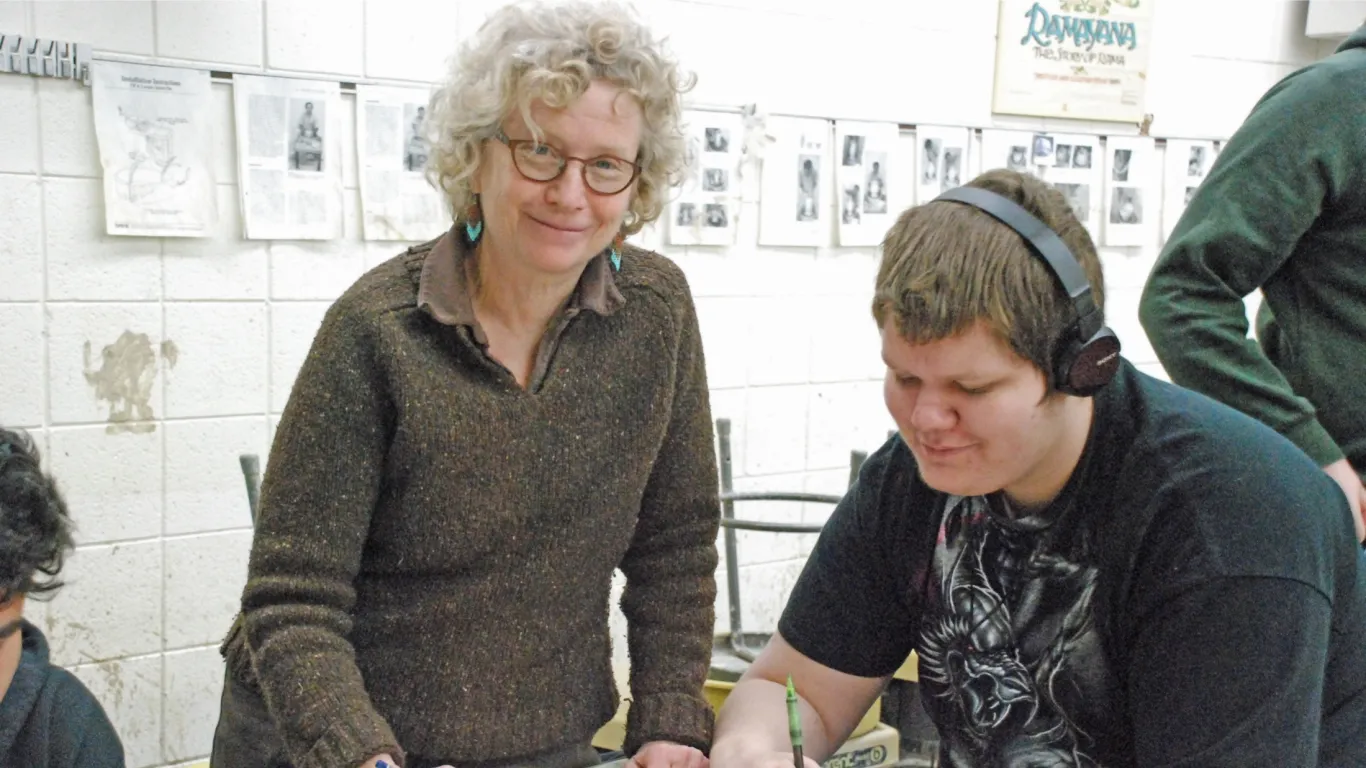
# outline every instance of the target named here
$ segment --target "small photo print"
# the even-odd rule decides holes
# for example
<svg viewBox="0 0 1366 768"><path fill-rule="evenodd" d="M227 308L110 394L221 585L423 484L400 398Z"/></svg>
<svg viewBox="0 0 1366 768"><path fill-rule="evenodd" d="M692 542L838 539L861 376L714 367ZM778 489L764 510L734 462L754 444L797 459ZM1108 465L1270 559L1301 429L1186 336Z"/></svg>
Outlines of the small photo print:
<svg viewBox="0 0 1366 768"><path fill-rule="evenodd" d="M1132 150L1128 149L1116 149L1113 154L1112 173L1112 181L1125 182L1129 181L1130 163L1132 156Z"/></svg>
<svg viewBox="0 0 1366 768"><path fill-rule="evenodd" d="M863 204L864 212L872 214L885 214L887 210L887 200L885 170L887 156L885 152L869 152L867 155L868 169L864 187Z"/></svg>
<svg viewBox="0 0 1366 768"><path fill-rule="evenodd" d="M1189 206L1199 187L1191 186L1184 189L1184 196L1183 205Z"/></svg>
<svg viewBox="0 0 1366 768"><path fill-rule="evenodd" d="M727 209L724 204L705 204L704 226L715 228L723 228L729 225Z"/></svg>
<svg viewBox="0 0 1366 768"><path fill-rule="evenodd" d="M1092 156L1093 148L1088 145L1075 145L1072 150L1072 167L1080 169L1090 169L1092 166Z"/></svg>
<svg viewBox="0 0 1366 768"><path fill-rule="evenodd" d="M425 169L430 151L428 143L424 135L426 114L426 105L409 103L404 106L405 118L404 165L405 170L412 172L419 172Z"/></svg>
<svg viewBox="0 0 1366 768"><path fill-rule="evenodd" d="M1007 160L1007 169L1012 171L1021 172L1026 172L1028 165L1028 147L1023 145L1012 145Z"/></svg>
<svg viewBox="0 0 1366 768"><path fill-rule="evenodd" d="M921 180L923 184L931 184L937 182L939 177L939 166L942 144L940 139L925 139L922 143L921 166Z"/></svg>
<svg viewBox="0 0 1366 768"><path fill-rule="evenodd" d="M1190 148L1188 164L1188 177L1195 178L1200 178L1204 176L1206 171L1206 164L1207 148L1203 146L1194 146Z"/></svg>
<svg viewBox="0 0 1366 768"><path fill-rule="evenodd" d="M862 160L865 137L858 135L848 135L844 137L842 166L858 166L862 164Z"/></svg>
<svg viewBox="0 0 1366 768"><path fill-rule="evenodd" d="M944 149L943 156L942 190L945 190L959 186L961 182L961 162L963 149L958 147Z"/></svg>
<svg viewBox="0 0 1366 768"><path fill-rule="evenodd" d="M726 169L712 168L706 168L703 173L702 187L704 191L713 192L725 192L728 188L728 172Z"/></svg>
<svg viewBox="0 0 1366 768"><path fill-rule="evenodd" d="M1090 184L1059 183L1054 185L1067 201L1078 221L1083 224L1087 223L1089 217L1090 203Z"/></svg>
<svg viewBox="0 0 1366 768"><path fill-rule="evenodd" d="M848 186L842 191L841 220L843 224L857 224L861 222L860 205L860 186L856 184Z"/></svg>
<svg viewBox="0 0 1366 768"><path fill-rule="evenodd" d="M1135 187L1126 187L1118 186L1113 188L1109 220L1111 224L1136 225L1142 223L1142 207L1141 190Z"/></svg>
<svg viewBox="0 0 1366 768"><path fill-rule="evenodd" d="M324 130L326 123L325 116L326 102L321 99L311 99L291 98L290 103L290 115L291 137L289 147L289 166L291 170L299 171L322 172L325 160Z"/></svg>
<svg viewBox="0 0 1366 768"><path fill-rule="evenodd" d="M1033 141L1033 160L1035 164L1040 165L1048 164L1045 162L1053 156L1054 146L1054 139L1050 136L1043 134L1035 134Z"/></svg>
<svg viewBox="0 0 1366 768"><path fill-rule="evenodd" d="M675 222L677 226L691 226L695 224L697 217L697 211L696 204L692 203L679 203L677 207Z"/></svg>
<svg viewBox="0 0 1366 768"><path fill-rule="evenodd" d="M705 135L705 147L707 152L729 152L729 133L727 129L719 127L706 127L704 131Z"/></svg>
<svg viewBox="0 0 1366 768"><path fill-rule="evenodd" d="M797 200L796 221L801 222L812 222L818 219L817 197L819 186L819 156L810 154L798 155L797 184Z"/></svg>
<svg viewBox="0 0 1366 768"><path fill-rule="evenodd" d="M1073 146L1069 144L1056 144L1054 153L1055 166L1064 168L1070 167Z"/></svg>

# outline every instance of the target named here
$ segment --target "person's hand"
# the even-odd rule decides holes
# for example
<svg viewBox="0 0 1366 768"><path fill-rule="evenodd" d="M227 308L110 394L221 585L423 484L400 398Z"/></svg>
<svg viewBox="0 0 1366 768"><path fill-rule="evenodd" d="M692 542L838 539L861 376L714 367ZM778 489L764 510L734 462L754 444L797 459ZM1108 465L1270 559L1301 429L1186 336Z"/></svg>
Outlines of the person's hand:
<svg viewBox="0 0 1366 768"><path fill-rule="evenodd" d="M1366 540L1366 490L1357 471L1352 467L1346 458L1323 467L1323 471L1331 477L1343 491L1352 506L1354 525L1358 541Z"/></svg>
<svg viewBox="0 0 1366 768"><path fill-rule="evenodd" d="M670 742L657 741L644 744L627 763L627 768L708 768L709 760L699 749Z"/></svg>
<svg viewBox="0 0 1366 768"><path fill-rule="evenodd" d="M714 746L711 753L711 768L794 768L794 759L791 750L776 751L732 743L728 745ZM820 763L809 757L804 757L803 768L821 768Z"/></svg>
<svg viewBox="0 0 1366 768"><path fill-rule="evenodd" d="M387 765L387 768L398 768L398 764L393 757L387 754L383 754L374 757L360 766L360 768L383 768Z"/></svg>

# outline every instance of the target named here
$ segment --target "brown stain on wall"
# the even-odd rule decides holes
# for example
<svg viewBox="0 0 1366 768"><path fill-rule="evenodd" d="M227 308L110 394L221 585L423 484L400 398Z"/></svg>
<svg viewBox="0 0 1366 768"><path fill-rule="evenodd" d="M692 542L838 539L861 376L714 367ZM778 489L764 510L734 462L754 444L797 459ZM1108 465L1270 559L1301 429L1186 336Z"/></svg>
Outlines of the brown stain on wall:
<svg viewBox="0 0 1366 768"><path fill-rule="evenodd" d="M151 403L152 389L156 374L156 353L147 334L125 330L115 342L102 348L97 368L92 368L92 344L88 340L83 347L85 380L94 388L96 399L108 402L109 412L106 431L110 434L128 433L143 434L155 431L156 427ZM163 354L168 348L178 357L174 344L168 341L161 344Z"/></svg>

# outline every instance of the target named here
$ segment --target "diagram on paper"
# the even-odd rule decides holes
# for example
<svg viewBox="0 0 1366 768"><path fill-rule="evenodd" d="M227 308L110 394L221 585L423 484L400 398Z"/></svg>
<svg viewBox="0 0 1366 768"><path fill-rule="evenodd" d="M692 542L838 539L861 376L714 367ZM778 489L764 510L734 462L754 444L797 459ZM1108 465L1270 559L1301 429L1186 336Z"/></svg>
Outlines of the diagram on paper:
<svg viewBox="0 0 1366 768"><path fill-rule="evenodd" d="M216 219L216 197L209 158L211 141L203 116L209 113L209 81L207 72L156 66L100 62L93 72L93 102L97 138L103 170L107 232L117 235L156 236L204 236Z"/></svg>

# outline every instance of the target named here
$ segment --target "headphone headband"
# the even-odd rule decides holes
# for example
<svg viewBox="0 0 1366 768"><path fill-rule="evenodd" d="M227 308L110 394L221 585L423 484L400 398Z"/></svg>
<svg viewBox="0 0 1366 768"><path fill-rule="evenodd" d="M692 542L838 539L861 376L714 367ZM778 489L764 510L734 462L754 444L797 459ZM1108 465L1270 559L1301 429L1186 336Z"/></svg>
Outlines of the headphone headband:
<svg viewBox="0 0 1366 768"><path fill-rule="evenodd" d="M1120 345L1113 331L1103 325L1101 312L1095 301L1092 287L1080 263L1055 231L1012 200L981 187L961 186L943 192L934 200L964 204L982 211L1009 227L1023 239L1031 253L1041 260L1071 299L1077 319L1059 349L1058 357L1053 361L1055 386L1061 392L1088 397L1111 379L1118 368Z"/></svg>
<svg viewBox="0 0 1366 768"><path fill-rule="evenodd" d="M963 203L987 213L1016 232L1038 258L1044 261L1072 301L1078 322L1078 329L1083 339L1088 339L1101 329L1101 316L1092 294L1092 288L1082 266L1056 232L1015 202L988 190L979 187L961 186L944 192L935 200Z"/></svg>

